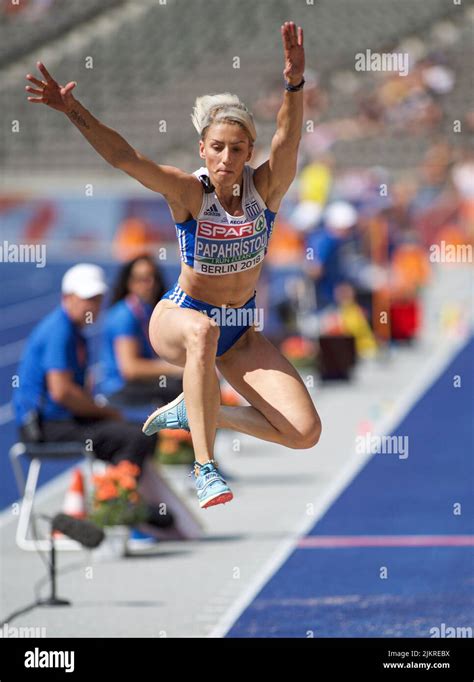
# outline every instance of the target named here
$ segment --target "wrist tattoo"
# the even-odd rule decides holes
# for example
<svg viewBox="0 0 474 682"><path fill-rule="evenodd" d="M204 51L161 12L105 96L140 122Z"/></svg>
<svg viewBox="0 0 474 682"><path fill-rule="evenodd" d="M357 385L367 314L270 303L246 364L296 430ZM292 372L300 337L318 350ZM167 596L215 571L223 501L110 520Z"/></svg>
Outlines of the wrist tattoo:
<svg viewBox="0 0 474 682"><path fill-rule="evenodd" d="M74 120L77 124L89 129L89 126L85 120L77 111L73 110L67 113L69 117Z"/></svg>

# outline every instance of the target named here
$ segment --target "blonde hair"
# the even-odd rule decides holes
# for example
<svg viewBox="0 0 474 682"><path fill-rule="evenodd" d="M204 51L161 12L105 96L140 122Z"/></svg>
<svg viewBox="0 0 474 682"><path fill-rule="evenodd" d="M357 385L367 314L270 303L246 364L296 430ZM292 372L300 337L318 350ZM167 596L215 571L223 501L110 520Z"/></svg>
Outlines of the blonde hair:
<svg viewBox="0 0 474 682"><path fill-rule="evenodd" d="M229 93L222 93L220 94L206 95L196 98L194 107L191 116L193 124L201 137L202 140L206 130L211 124L219 122L234 122L239 124L245 129L253 143L256 138L256 130L252 114L248 109L244 103L242 103L237 95Z"/></svg>

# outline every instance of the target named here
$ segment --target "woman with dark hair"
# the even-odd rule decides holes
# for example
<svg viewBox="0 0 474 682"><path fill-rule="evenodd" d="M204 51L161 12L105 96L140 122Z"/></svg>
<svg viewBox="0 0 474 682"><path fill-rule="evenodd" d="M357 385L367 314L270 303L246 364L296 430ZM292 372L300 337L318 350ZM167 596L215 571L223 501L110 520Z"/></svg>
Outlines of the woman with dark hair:
<svg viewBox="0 0 474 682"><path fill-rule="evenodd" d="M165 289L161 274L153 258L147 254L143 254L126 263L120 270L112 294L110 306L105 315L101 355L103 375L100 384L100 391L108 397L109 402L118 406L134 406L150 404L157 401L164 405L182 389L182 379L183 369L158 358L151 345L148 335L148 326L153 309L164 293Z"/></svg>
<svg viewBox="0 0 474 682"><path fill-rule="evenodd" d="M142 294L142 298L146 296L154 307L165 291L165 288L161 273L152 257L149 254L145 253L137 256L123 265L118 274L111 296L109 306L111 307L118 302L123 300L130 292L130 288L131 280L135 280L138 285L143 284L143 286L137 293L138 295ZM151 288L151 280L153 280L153 285Z"/></svg>

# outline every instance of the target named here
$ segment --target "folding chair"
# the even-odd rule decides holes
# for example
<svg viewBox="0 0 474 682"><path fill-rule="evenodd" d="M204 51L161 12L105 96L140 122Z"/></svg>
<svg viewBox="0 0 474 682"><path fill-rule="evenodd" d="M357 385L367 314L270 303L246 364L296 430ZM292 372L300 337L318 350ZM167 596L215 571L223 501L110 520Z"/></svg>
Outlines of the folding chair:
<svg viewBox="0 0 474 682"><path fill-rule="evenodd" d="M49 460L76 459L85 456L89 465L89 471L92 471L92 465L93 453L85 449L84 443L78 442L47 442L33 443L17 442L10 448L9 455L21 500L21 505L16 534L16 543L22 549L28 551L49 551L51 544L50 540L45 538L39 539L31 538L30 529L34 500L42 461ZM80 544L67 538L56 538L55 543L56 548L60 550L75 551L82 549ZM28 471L25 479L21 461L22 456L29 461Z"/></svg>

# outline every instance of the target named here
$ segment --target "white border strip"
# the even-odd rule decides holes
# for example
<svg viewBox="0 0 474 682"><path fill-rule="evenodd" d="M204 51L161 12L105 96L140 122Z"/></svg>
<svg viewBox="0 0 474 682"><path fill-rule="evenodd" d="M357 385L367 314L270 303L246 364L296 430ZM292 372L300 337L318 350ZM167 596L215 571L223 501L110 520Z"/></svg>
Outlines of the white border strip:
<svg viewBox="0 0 474 682"><path fill-rule="evenodd" d="M304 517L298 524L293 532L286 538L269 558L246 589L223 616L207 637L214 638L223 638L239 617L269 580L293 552L302 536L306 535L355 477L374 453L358 453L354 451L346 466L341 473L332 483L324 495L313 502L315 513L308 518ZM420 373L413 381L395 404L393 411L374 427L373 434L390 434L441 374L451 361L471 339L471 332L460 338L447 341L427 362Z"/></svg>

